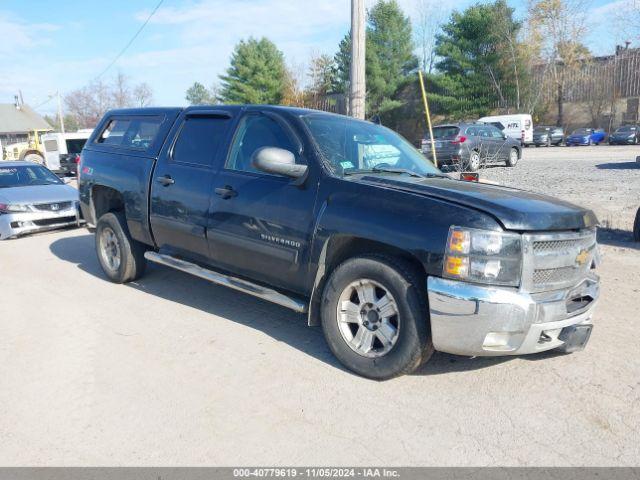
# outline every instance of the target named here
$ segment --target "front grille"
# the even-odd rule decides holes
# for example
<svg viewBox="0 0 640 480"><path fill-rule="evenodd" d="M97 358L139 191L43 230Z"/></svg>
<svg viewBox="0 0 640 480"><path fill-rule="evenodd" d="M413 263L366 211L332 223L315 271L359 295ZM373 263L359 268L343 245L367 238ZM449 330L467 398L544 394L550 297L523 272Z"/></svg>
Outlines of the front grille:
<svg viewBox="0 0 640 480"><path fill-rule="evenodd" d="M35 225L40 226L49 226L53 225L69 223L76 222L76 216L66 216L68 217L49 218L51 219L34 220L32 221Z"/></svg>
<svg viewBox="0 0 640 480"><path fill-rule="evenodd" d="M59 211L69 209L72 205L71 200L66 202L58 202L42 204L34 205L34 209L41 211Z"/></svg>
<svg viewBox="0 0 640 480"><path fill-rule="evenodd" d="M553 283L562 282L573 279L576 275L576 267L560 267L562 268L542 269L534 269L533 280L534 285L538 286Z"/></svg>
<svg viewBox="0 0 640 480"><path fill-rule="evenodd" d="M593 262L596 251L596 239L595 228L578 232L571 232L536 234L523 234L523 271L522 286L523 290L531 292L540 292L572 287L577 285L587 276Z"/></svg>
<svg viewBox="0 0 640 480"><path fill-rule="evenodd" d="M550 251L563 250L571 248L581 243L580 239L571 239L569 240L561 240L539 241L534 241L533 246L534 253Z"/></svg>

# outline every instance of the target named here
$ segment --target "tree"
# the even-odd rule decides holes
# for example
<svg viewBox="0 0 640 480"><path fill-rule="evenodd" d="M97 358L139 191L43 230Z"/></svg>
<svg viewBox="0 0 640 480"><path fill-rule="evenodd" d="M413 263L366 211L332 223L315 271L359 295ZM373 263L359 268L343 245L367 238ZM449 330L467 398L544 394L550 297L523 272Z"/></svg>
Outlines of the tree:
<svg viewBox="0 0 640 480"><path fill-rule="evenodd" d="M383 102L393 100L395 95L407 79L410 73L418 67L418 58L413 54L414 49L411 24L409 17L405 16L395 0L378 0L368 13L367 42L367 62L368 66L367 77L367 94L370 113L381 113Z"/></svg>
<svg viewBox="0 0 640 480"><path fill-rule="evenodd" d="M223 101L230 103L278 104L282 101L287 81L285 64L283 55L271 41L265 38L258 40L250 38L237 44L231 58L230 65L225 75L219 76L222 82L220 96Z"/></svg>
<svg viewBox="0 0 640 480"><path fill-rule="evenodd" d="M146 107L153 103L153 92L150 86L145 82L144 82L137 85L133 90L133 96L134 102L137 107Z"/></svg>
<svg viewBox="0 0 640 480"><path fill-rule="evenodd" d="M329 55L324 54L317 56L312 56L308 73L307 75L309 79L309 93L314 96L325 96L332 91L334 83L334 74L335 64L333 59Z"/></svg>
<svg viewBox="0 0 640 480"><path fill-rule="evenodd" d="M566 81L574 73L582 68L583 63L591 57L589 51L584 45L583 40L586 33L586 0L530 0L529 7L529 25L532 41L540 53L541 60L545 65L545 81L548 74L552 83L551 87L555 92L555 100L557 107L556 125L561 126L564 122L564 112L563 108L566 94Z"/></svg>
<svg viewBox="0 0 640 480"><path fill-rule="evenodd" d="M191 105L205 105L214 103L211 93L207 89L204 85L198 82L194 82L194 83L186 92L185 98L189 103Z"/></svg>
<svg viewBox="0 0 640 480"><path fill-rule="evenodd" d="M73 132L78 130L79 126L75 117L69 113L64 116L64 124L66 132ZM59 132L61 131L61 127L58 115L53 116L45 115L44 117L45 121L53 127L54 131Z"/></svg>
<svg viewBox="0 0 640 480"><path fill-rule="evenodd" d="M123 108L148 105L153 97L153 93L150 87L145 83L138 84L132 88L126 75L119 73L110 83L99 79L93 81L84 87L72 91L65 95L64 102L68 114L73 117L78 128L93 128L108 110L114 108ZM73 124L65 118L65 126Z"/></svg>
<svg viewBox="0 0 640 480"><path fill-rule="evenodd" d="M462 12L454 12L437 37L436 44L436 53L440 59L436 65L439 73L431 76L431 80L436 86L436 99L445 106L449 114L456 117L484 115L497 105L508 108L515 98L519 108L520 83L525 70L519 67L520 61L517 36L521 26L513 17L514 9L509 7L504 0L497 0L493 3L473 5Z"/></svg>
<svg viewBox="0 0 640 480"><path fill-rule="evenodd" d="M412 30L410 20L403 12L395 0L378 0L368 12L367 20L366 45L367 110L368 114L377 114L397 104L395 96L399 90L407 81L410 73L418 67L418 60L413 51ZM333 72L333 91L346 94L349 80L351 41L348 33L340 42L339 49L334 58L335 66Z"/></svg>
<svg viewBox="0 0 640 480"><path fill-rule="evenodd" d="M436 0L417 0L417 9L416 34L417 44L420 51L420 68L427 73L432 73L435 65L436 54L435 50L437 33L438 33L444 20L445 20L441 3Z"/></svg>

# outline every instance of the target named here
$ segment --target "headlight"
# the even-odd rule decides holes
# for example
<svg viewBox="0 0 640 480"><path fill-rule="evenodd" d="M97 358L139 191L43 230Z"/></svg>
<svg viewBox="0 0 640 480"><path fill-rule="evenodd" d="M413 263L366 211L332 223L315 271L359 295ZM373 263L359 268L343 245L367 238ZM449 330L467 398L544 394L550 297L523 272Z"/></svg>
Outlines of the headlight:
<svg viewBox="0 0 640 480"><path fill-rule="evenodd" d="M444 277L460 280L499 285L519 286L521 273L521 236L517 234L464 228L452 226L449 231L443 270Z"/></svg>
<svg viewBox="0 0 640 480"><path fill-rule="evenodd" d="M28 206L24 205L14 204L8 204L0 203L0 213L7 213L24 212L29 211L29 210Z"/></svg>

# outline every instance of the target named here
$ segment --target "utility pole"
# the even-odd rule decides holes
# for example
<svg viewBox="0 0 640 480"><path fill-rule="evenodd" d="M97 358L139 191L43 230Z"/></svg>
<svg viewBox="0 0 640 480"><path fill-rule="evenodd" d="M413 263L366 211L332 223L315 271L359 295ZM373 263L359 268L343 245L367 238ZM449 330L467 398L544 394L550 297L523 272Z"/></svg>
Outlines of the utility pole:
<svg viewBox="0 0 640 480"><path fill-rule="evenodd" d="M351 0L351 54L350 77L350 113L354 118L364 119L365 115L365 95L366 91L365 70L365 47L366 43L365 14L364 0Z"/></svg>
<svg viewBox="0 0 640 480"><path fill-rule="evenodd" d="M64 121L62 111L62 107L60 95L59 91L56 92L57 98L57 107L61 133L65 133Z"/></svg>

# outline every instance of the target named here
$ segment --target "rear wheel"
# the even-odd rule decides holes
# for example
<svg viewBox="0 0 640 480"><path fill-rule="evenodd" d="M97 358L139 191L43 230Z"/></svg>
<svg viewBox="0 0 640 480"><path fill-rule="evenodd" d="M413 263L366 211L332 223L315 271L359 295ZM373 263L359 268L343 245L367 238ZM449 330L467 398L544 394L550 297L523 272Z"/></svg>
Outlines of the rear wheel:
<svg viewBox="0 0 640 480"><path fill-rule="evenodd" d="M97 223L95 237L97 255L102 268L109 280L115 283L124 283L132 281L143 275L146 265L144 257L145 248L143 244L132 239L129 233L124 214L120 212L110 212L100 217Z"/></svg>
<svg viewBox="0 0 640 480"><path fill-rule="evenodd" d="M517 163L519 158L518 157L518 151L516 148L512 148L509 153L509 157L507 161L507 166L512 167L514 167Z"/></svg>
<svg viewBox="0 0 640 480"><path fill-rule="evenodd" d="M468 170L472 171L476 171L480 168L481 160L479 152L475 151L471 151L469 159L467 166Z"/></svg>
<svg viewBox="0 0 640 480"><path fill-rule="evenodd" d="M331 274L323 293L321 315L324 335L331 350L345 367L367 378L382 380L409 373L430 357L433 349L429 334L426 291L421 277L409 263L392 257L372 255L353 258L344 262Z"/></svg>

